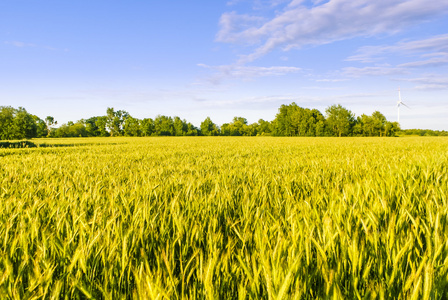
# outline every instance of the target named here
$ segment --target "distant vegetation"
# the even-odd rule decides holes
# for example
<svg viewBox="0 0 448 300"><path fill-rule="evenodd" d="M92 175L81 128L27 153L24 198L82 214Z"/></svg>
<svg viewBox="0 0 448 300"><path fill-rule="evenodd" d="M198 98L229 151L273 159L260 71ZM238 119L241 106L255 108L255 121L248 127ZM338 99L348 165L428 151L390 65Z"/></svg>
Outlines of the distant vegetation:
<svg viewBox="0 0 448 300"><path fill-rule="evenodd" d="M34 143L27 141L21 141L19 142L0 142L0 148L32 148L37 147Z"/></svg>
<svg viewBox="0 0 448 300"><path fill-rule="evenodd" d="M15 108L8 106L0 106L0 140L17 140L47 137L86 137L127 136L262 136L270 135L275 136L395 136L399 133L407 135L448 135L447 131L417 130L407 130L401 131L398 123L387 121L386 117L377 110L371 116L363 114L357 117L349 110L339 105L334 105L327 108L324 115L319 110L299 107L295 102L289 105L281 105L274 121L268 121L261 119L256 123L248 124L247 119L242 117L234 117L232 121L218 126L208 117L201 123L199 128L179 117L174 117L159 115L154 119L150 118L139 119L132 117L127 111L108 108L105 116L96 116L74 122L69 122L56 128L57 122L52 116L47 116L44 120L27 112L25 108Z"/></svg>
<svg viewBox="0 0 448 300"><path fill-rule="evenodd" d="M401 130L401 133L405 135L424 136L448 136L448 131L429 130L427 129L407 129L405 130Z"/></svg>

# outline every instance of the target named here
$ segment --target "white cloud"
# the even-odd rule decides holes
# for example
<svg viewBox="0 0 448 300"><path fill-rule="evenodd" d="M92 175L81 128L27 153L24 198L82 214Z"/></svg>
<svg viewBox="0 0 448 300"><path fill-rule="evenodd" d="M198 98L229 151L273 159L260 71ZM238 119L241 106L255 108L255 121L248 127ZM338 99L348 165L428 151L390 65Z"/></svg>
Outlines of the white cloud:
<svg viewBox="0 0 448 300"><path fill-rule="evenodd" d="M31 48L37 48L54 51L58 51L62 49L60 49L49 46L45 46L37 45L32 43L28 43L19 41L5 41L4 44L10 45L15 47L22 48L28 47ZM70 51L67 49L63 49L63 51Z"/></svg>
<svg viewBox="0 0 448 300"><path fill-rule="evenodd" d="M225 5L232 6L236 5L242 2L252 2L253 8L253 9L257 9L270 8L278 6L286 2L288 2L291 0L229 0Z"/></svg>
<svg viewBox="0 0 448 300"><path fill-rule="evenodd" d="M19 48L28 47L36 47L36 45L31 43L27 43L19 41L5 41L4 43L8 45L11 45Z"/></svg>
<svg viewBox="0 0 448 300"><path fill-rule="evenodd" d="M425 39L412 41L402 41L394 45L370 46L361 47L357 52L357 54L347 58L347 61L372 62L382 59L385 55L389 54L424 55L422 56L435 55L448 55L448 34L444 34Z"/></svg>
<svg viewBox="0 0 448 300"><path fill-rule="evenodd" d="M373 67L365 67L361 68L355 67L347 67L342 69L342 73L346 76L352 77L371 76L379 76L392 75L403 74L407 73L405 69L404 68L387 66L375 66Z"/></svg>
<svg viewBox="0 0 448 300"><path fill-rule="evenodd" d="M258 24L262 24L265 20L264 18L255 16L237 14L236 12L232 12L228 13L224 13L221 17L219 23L221 29L218 33L216 37L217 41L232 43L253 43L257 40L254 36L252 39L248 36L243 36L243 33L258 25ZM235 32L231 35L227 34L227 32ZM242 34L238 34L239 31Z"/></svg>
<svg viewBox="0 0 448 300"><path fill-rule="evenodd" d="M333 82L331 83L337 82L341 82L346 81L349 79L343 78L339 78L335 79L335 78L330 79L326 78L328 79L317 79L316 82Z"/></svg>
<svg viewBox="0 0 448 300"><path fill-rule="evenodd" d="M418 61L410 62L398 65L398 67L409 68L433 67L436 67L448 64L448 53L444 54L439 55L441 56L430 58L432 59Z"/></svg>
<svg viewBox="0 0 448 300"><path fill-rule="evenodd" d="M203 64L198 64L198 66L209 69L215 72L208 80L214 83L218 83L222 80L228 78L236 79L235 78L248 80L254 78L260 77L275 76L279 76L291 73L296 73L302 70L298 67L282 66L261 67L255 66L232 65L210 66Z"/></svg>
<svg viewBox="0 0 448 300"><path fill-rule="evenodd" d="M239 98L231 100L207 100L202 102L202 104L208 107L232 107L236 105L240 106L256 104L272 104L272 103L280 105L280 104L294 102L295 97L288 95L274 95L270 96L250 97L243 98Z"/></svg>
<svg viewBox="0 0 448 300"><path fill-rule="evenodd" d="M420 77L414 78L399 79L397 80L415 83L418 84L414 87L417 89L424 90L444 90L448 89L448 77L438 74L431 74Z"/></svg>
<svg viewBox="0 0 448 300"><path fill-rule="evenodd" d="M217 40L223 42L237 43L238 42L255 43L259 45L252 53L242 58L240 62L249 62L263 56L273 50L279 48L286 50L311 45L318 45L351 38L358 36L369 36L380 34L397 32L411 25L448 13L448 1L409 0L405 1L395 0L331 0L325 3L316 0L311 7L305 6L305 1L291 1L283 11L270 20L262 22L258 17L247 15L239 15L234 12L223 14L220 24L221 28L217 35Z"/></svg>

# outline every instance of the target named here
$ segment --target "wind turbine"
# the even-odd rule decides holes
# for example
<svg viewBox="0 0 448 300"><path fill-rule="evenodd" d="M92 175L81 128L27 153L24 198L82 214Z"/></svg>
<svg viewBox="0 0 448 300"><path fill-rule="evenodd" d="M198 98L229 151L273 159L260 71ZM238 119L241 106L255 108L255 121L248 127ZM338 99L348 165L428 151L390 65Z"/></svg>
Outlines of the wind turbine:
<svg viewBox="0 0 448 300"><path fill-rule="evenodd" d="M402 105L410 109L409 106L408 106L404 103L402 101L401 96L401 92L399 87L398 89L399 99L397 103L397 112L398 116L397 120L399 124L400 120L400 106Z"/></svg>

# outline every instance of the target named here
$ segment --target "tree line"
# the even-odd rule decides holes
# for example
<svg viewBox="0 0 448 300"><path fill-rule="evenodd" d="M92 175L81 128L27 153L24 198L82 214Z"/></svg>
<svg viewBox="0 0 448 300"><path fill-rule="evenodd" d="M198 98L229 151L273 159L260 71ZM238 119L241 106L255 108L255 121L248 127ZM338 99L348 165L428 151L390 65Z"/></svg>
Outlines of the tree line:
<svg viewBox="0 0 448 300"><path fill-rule="evenodd" d="M16 140L47 137L75 137L140 136L252 136L262 135L285 136L395 136L400 130L399 124L395 122L388 122L384 115L377 111L370 115L363 115L356 117L351 111L340 105L333 105L327 108L324 115L317 109L302 108L295 103L287 105L281 105L274 120L268 121L261 119L257 123L248 124L247 118L239 117L234 117L232 121L218 126L208 117L197 127L182 118L159 115L154 118L146 118L140 119L132 117L127 111L108 108L105 115L92 117L74 122L69 122L56 127L57 121L51 116L42 119L27 112L25 108L14 108L10 106L0 106L0 140ZM426 135L443 135L444 132L433 132L425 131Z"/></svg>

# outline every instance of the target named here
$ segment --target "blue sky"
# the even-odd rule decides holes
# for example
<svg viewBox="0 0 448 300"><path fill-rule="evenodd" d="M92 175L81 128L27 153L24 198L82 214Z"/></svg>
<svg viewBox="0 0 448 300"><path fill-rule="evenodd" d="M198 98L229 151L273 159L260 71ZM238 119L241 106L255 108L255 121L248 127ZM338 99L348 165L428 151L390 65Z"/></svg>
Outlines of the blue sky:
<svg viewBox="0 0 448 300"><path fill-rule="evenodd" d="M401 108L400 121L402 128L421 128L448 130L448 1L402 0L285 0L171 1L115 0L39 1L1 0L0 5L0 105L22 106L42 118L52 115L60 124L106 113L107 106L125 110L136 118L154 117L160 114L181 117L197 125L208 116L218 125L231 121L234 116L246 117L250 123L263 119L273 120L280 105L296 102L299 106L318 109L323 113L331 104L341 104L359 116L379 110L391 121L397 121L398 90L400 86L403 100L411 109Z"/></svg>

